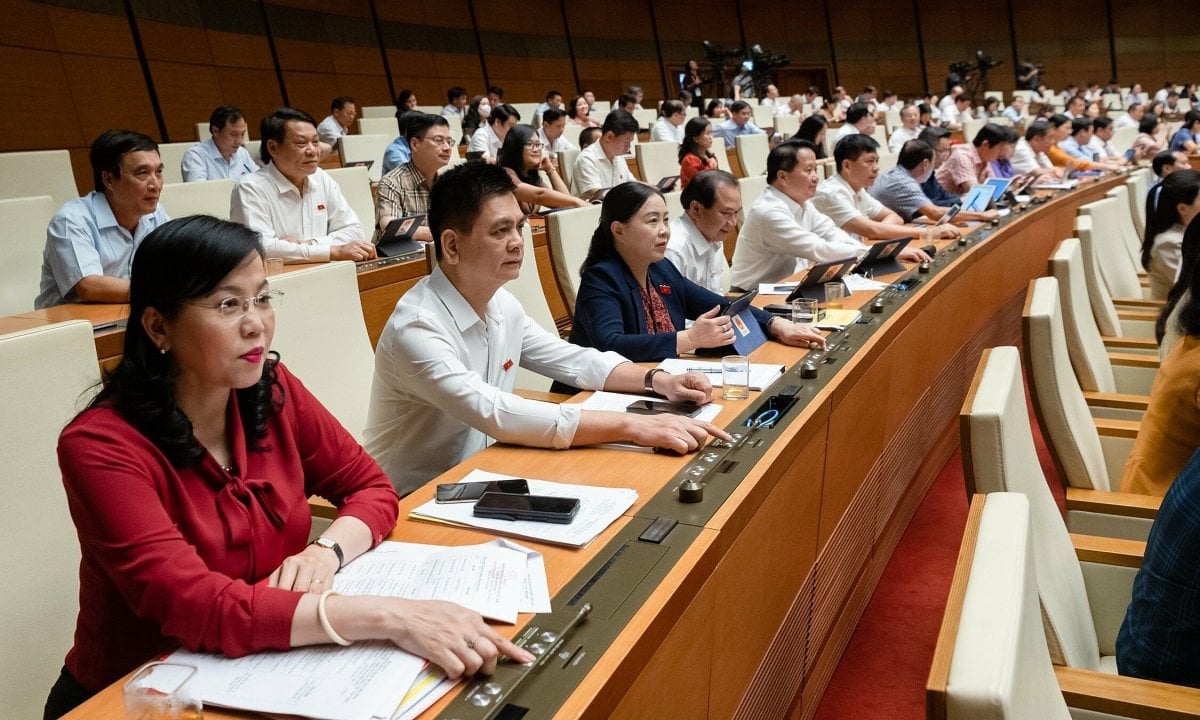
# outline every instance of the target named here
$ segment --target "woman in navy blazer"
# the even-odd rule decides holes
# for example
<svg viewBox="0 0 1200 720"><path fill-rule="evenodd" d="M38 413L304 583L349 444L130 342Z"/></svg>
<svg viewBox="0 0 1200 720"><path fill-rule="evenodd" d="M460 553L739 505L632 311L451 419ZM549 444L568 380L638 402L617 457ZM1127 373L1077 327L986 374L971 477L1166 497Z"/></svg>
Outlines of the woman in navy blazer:
<svg viewBox="0 0 1200 720"><path fill-rule="evenodd" d="M723 347L733 343L731 319L720 314L724 298L685 278L669 260L664 259L670 232L665 201L657 189L641 183L628 182L611 189L604 198L600 222L592 237L589 253L582 266L570 341L579 345L615 351L636 362L660 360L701 349ZM798 324L756 309L754 313L765 334L789 345L824 347L824 338L812 326ZM685 329L685 318L694 320L692 327Z"/></svg>

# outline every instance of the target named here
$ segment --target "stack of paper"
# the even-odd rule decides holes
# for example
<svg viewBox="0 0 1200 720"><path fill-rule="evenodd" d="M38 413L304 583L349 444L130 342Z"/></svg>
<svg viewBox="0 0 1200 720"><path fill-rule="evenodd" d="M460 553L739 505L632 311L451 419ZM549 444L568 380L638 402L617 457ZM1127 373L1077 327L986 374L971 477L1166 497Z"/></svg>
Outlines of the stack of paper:
<svg viewBox="0 0 1200 720"><path fill-rule="evenodd" d="M848 291L852 293L866 291L877 291L887 287L887 284L866 277L856 273L846 275L842 279Z"/></svg>
<svg viewBox="0 0 1200 720"><path fill-rule="evenodd" d="M723 377L720 362L698 361L693 359L667 358L660 362L658 367L663 369L672 374L680 374L691 371L704 373L714 387L721 387L723 383ZM750 363L749 387L753 390L761 390L771 384L784 373L787 367L776 364ZM714 418L717 413L711 413Z"/></svg>
<svg viewBox="0 0 1200 720"><path fill-rule="evenodd" d="M579 512L570 524L545 523L532 521L510 521L474 517L472 503L439 504L432 500L412 510L409 516L415 519L446 523L491 531L497 534L529 538L557 544L578 547L584 547L633 505L638 496L635 490L624 488L611 488L559 483L527 478L530 494L577 498L580 502ZM475 469L463 478L461 482L494 481L513 477Z"/></svg>
<svg viewBox="0 0 1200 720"><path fill-rule="evenodd" d="M822 319L814 324L817 328L825 330L839 331L861 319L862 315L860 311L853 309L827 309Z"/></svg>

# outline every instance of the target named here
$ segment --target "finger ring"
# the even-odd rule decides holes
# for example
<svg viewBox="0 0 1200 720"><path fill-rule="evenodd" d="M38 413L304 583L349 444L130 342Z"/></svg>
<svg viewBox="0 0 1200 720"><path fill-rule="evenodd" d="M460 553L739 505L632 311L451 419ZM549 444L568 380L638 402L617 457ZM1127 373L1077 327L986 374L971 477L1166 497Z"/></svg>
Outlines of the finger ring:
<svg viewBox="0 0 1200 720"><path fill-rule="evenodd" d="M467 642L467 647L474 650L476 642L484 636L480 635L473 640Z"/></svg>
<svg viewBox="0 0 1200 720"><path fill-rule="evenodd" d="M321 579L315 579L311 581L311 582L315 584L318 583L323 583L323 580Z"/></svg>

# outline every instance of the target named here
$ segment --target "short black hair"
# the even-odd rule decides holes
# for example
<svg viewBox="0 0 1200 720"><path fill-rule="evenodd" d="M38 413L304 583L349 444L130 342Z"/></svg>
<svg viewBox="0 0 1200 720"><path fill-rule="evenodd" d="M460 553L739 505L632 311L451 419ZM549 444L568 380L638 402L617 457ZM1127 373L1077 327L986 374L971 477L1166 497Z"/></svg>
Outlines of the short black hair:
<svg viewBox="0 0 1200 720"><path fill-rule="evenodd" d="M897 164L904 169L909 171L913 170L926 160L932 161L934 154L933 147L927 143L919 139L916 139L905 142L898 155Z"/></svg>
<svg viewBox="0 0 1200 720"><path fill-rule="evenodd" d="M660 110L662 117L667 118L686 112L686 109L683 103L677 100L667 100L662 103Z"/></svg>
<svg viewBox="0 0 1200 720"><path fill-rule="evenodd" d="M1197 123L1200 123L1200 111L1194 108L1187 111L1184 116L1182 128L1190 128Z"/></svg>
<svg viewBox="0 0 1200 720"><path fill-rule="evenodd" d="M1148 134L1153 133L1159 124L1159 120L1157 115L1148 111L1139 122L1139 126L1138 127L1139 133Z"/></svg>
<svg viewBox="0 0 1200 720"><path fill-rule="evenodd" d="M491 94L495 94L498 98L503 98L504 94L504 91L501 87L494 85L488 87L487 93Z"/></svg>
<svg viewBox="0 0 1200 720"><path fill-rule="evenodd" d="M1155 175L1159 177L1163 177L1163 171L1168 167L1173 167L1176 163L1176 151L1168 149L1160 152L1155 155L1152 161L1152 168Z"/></svg>
<svg viewBox="0 0 1200 720"><path fill-rule="evenodd" d="M545 100L547 103L556 96L562 97L562 95L559 91L555 90L551 90L546 93Z"/></svg>
<svg viewBox="0 0 1200 720"><path fill-rule="evenodd" d="M549 107L542 113L542 121L543 125L555 122L567 115L566 111Z"/></svg>
<svg viewBox="0 0 1200 720"><path fill-rule="evenodd" d="M467 97L468 93L464 87L455 85L450 87L447 91L447 99L449 104L453 104L455 100L461 97Z"/></svg>
<svg viewBox="0 0 1200 720"><path fill-rule="evenodd" d="M940 141L944 138L950 137L952 133L949 129L942 127L930 126L921 131L917 138L928 143L931 147L936 148Z"/></svg>
<svg viewBox="0 0 1200 720"><path fill-rule="evenodd" d="M1074 117L1071 122L1071 135L1075 135L1084 131L1090 131L1092 124L1091 118L1083 117Z"/></svg>
<svg viewBox="0 0 1200 720"><path fill-rule="evenodd" d="M627 105L636 105L637 103L636 97L627 93L619 96L616 104L618 108L622 108Z"/></svg>
<svg viewBox="0 0 1200 720"><path fill-rule="evenodd" d="M729 109L731 113L737 113L741 111L750 107L748 103L744 101L739 100L732 103Z"/></svg>
<svg viewBox="0 0 1200 720"><path fill-rule="evenodd" d="M801 150L807 150L813 153L815 158L817 151L817 146L810 141L803 139L793 139L782 143L768 153L767 164L767 183L773 185L777 179L780 172L793 170L798 164L798 155Z"/></svg>
<svg viewBox="0 0 1200 720"><path fill-rule="evenodd" d="M601 129L602 134L611 133L617 136L629 133L636 134L640 128L638 121L629 113L619 109L610 112L605 119Z"/></svg>
<svg viewBox="0 0 1200 720"><path fill-rule="evenodd" d="M879 144L872 136L859 133L854 133L838 140L834 148L834 154L835 166L839 175L844 161L854 161L864 154L872 152L878 153Z"/></svg>
<svg viewBox="0 0 1200 720"><path fill-rule="evenodd" d="M354 98L350 96L339 96L331 100L330 112L344 109L345 105L350 104L356 104Z"/></svg>
<svg viewBox="0 0 1200 720"><path fill-rule="evenodd" d="M488 118L488 123L492 125L503 125L511 118L515 118L518 122L522 119L520 113L510 104L504 103L492 108L491 113Z"/></svg>
<svg viewBox="0 0 1200 720"><path fill-rule="evenodd" d="M260 136L261 140L260 151L261 160L265 163L270 163L269 141L273 140L277 143L282 143L286 136L287 123L292 122L301 122L311 124L315 130L317 123L313 117L304 111L288 107L282 107L263 118L260 124Z"/></svg>
<svg viewBox="0 0 1200 720"><path fill-rule="evenodd" d="M1112 119L1104 116L1099 116L1092 121L1092 126L1093 130L1103 130L1109 127L1113 123Z"/></svg>
<svg viewBox="0 0 1200 720"><path fill-rule="evenodd" d="M973 101L973 97L965 92L955 97L955 102L966 102L969 104Z"/></svg>
<svg viewBox="0 0 1200 720"><path fill-rule="evenodd" d="M866 103L856 102L850 105L847 110L845 116L845 124L854 125L870 114L869 108Z"/></svg>
<svg viewBox="0 0 1200 720"><path fill-rule="evenodd" d="M1055 130L1056 129L1070 122L1072 118L1068 118L1065 114L1059 113L1051 115L1047 120Z"/></svg>
<svg viewBox="0 0 1200 720"><path fill-rule="evenodd" d="M210 132L218 131L222 129L230 122L236 122L244 118L243 113L236 107L227 105L218 107L214 109L210 116L209 127Z"/></svg>
<svg viewBox="0 0 1200 720"><path fill-rule="evenodd" d="M1047 122L1043 120L1037 120L1030 124L1025 133L1025 140L1031 141L1047 134L1051 129L1051 125Z"/></svg>
<svg viewBox="0 0 1200 720"><path fill-rule="evenodd" d="M406 114L407 123L403 133L410 147L414 138L423 138L431 128L439 126L449 127L449 123L444 116L415 111Z"/></svg>
<svg viewBox="0 0 1200 720"><path fill-rule="evenodd" d="M155 141L146 135L131 130L107 130L93 141L89 151L89 158L92 168L95 191L104 193L103 173L107 171L114 177L120 177L121 158L129 152L148 151L158 152L158 147Z"/></svg>
<svg viewBox="0 0 1200 720"><path fill-rule="evenodd" d="M705 209L710 209L715 203L717 192L721 187L738 187L737 179L727 171L716 169L718 170L707 170L697 173L682 192L680 198L683 209L687 211L693 201L699 202Z"/></svg>
<svg viewBox="0 0 1200 720"><path fill-rule="evenodd" d="M464 234L470 233L482 210L483 203L488 197L515 192L515 186L505 169L489 163L471 162L453 167L447 171L434 183L430 193L427 219L432 234L436 259L442 260L441 235L449 228Z"/></svg>
<svg viewBox="0 0 1200 720"><path fill-rule="evenodd" d="M993 123L987 123L978 131L972 141L973 145L978 148L985 142L989 143L989 148L1005 142L1016 142L1015 131L1011 128ZM1006 129L1012 131L1011 135L1005 132Z"/></svg>
<svg viewBox="0 0 1200 720"><path fill-rule="evenodd" d="M587 127L582 129L580 133L579 144L581 148L596 142L601 134L600 128L594 127Z"/></svg>

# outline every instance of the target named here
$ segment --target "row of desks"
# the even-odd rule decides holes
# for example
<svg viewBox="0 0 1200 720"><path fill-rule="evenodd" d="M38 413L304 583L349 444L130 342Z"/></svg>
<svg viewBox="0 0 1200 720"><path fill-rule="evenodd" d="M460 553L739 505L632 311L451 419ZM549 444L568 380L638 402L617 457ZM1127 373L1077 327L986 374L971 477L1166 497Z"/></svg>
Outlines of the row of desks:
<svg viewBox="0 0 1200 720"><path fill-rule="evenodd" d="M763 445L724 451L738 469L709 477L704 501L690 506L675 501L673 491L683 472L701 459L588 448L564 452L497 445L471 458L435 480L452 483L475 467L532 478L637 489L640 500L589 547L579 550L529 543L544 554L557 619L591 601L596 608L582 625L573 667L554 667L512 697L535 718L746 717L810 717L892 551L931 481L957 446L957 415L981 350L989 346L1018 343L1020 310L1028 280L1043 274L1052 245L1071 234L1077 207L1100 197L1120 179L1109 179L1087 185L1009 218L1001 228L979 228L969 248L946 247L932 274L906 293L889 290L886 311L831 337L839 349L824 356L818 380L801 380L793 371L809 352L768 342L751 359L792 367L784 381L802 385L801 404L784 425L759 436ZM393 540L442 544L475 544L485 537L478 532L405 520L408 511L432 497L433 482L404 500ZM359 277L365 317L377 337L376 312L389 291L416 281L424 264L381 268ZM121 688L113 685L70 717L121 718ZM674 517L680 523L662 545L649 548L635 538L656 516ZM758 392L747 401L725 401L716 423L730 427L763 399ZM473 718L449 697L426 716ZM546 617L522 616L516 628L499 627L514 635L528 622L546 623ZM869 302L872 292L850 296L850 307ZM238 717L211 709L209 717Z"/></svg>

